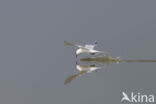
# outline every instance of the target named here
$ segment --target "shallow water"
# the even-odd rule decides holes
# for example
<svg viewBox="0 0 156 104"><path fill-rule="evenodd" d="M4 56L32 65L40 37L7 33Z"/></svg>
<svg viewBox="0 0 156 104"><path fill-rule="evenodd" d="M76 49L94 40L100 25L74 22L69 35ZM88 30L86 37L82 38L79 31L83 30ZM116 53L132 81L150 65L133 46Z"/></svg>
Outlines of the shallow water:
<svg viewBox="0 0 156 104"><path fill-rule="evenodd" d="M123 91L129 94L132 92L144 94L152 94L156 96L156 92L155 90L156 86L155 82L156 76L156 62L122 62L118 64L116 62L102 63L78 63L82 65L88 65L102 67L96 71L83 73L77 76L69 83L65 84L66 79L73 75L80 73L76 68L75 48L64 45L64 40L77 44L94 43L97 39L98 43L97 50L109 52L112 57L121 57L121 59L136 60L156 60L156 47L155 49L156 41L156 16L155 12L156 10L155 1L140 0L136 1L130 0L129 1L113 0L98 1L92 0L62 0L40 1L35 0L31 1L10 1L11 2L3 1L0 4L0 14L1 12L0 21L0 104L121 104L122 93ZM83 56L78 57L83 59Z"/></svg>

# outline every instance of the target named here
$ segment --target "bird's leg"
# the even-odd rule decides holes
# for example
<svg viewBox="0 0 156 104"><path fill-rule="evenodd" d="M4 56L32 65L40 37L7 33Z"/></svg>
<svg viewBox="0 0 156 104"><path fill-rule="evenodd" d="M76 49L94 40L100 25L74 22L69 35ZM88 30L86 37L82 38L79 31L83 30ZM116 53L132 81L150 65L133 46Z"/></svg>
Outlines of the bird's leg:
<svg viewBox="0 0 156 104"><path fill-rule="evenodd" d="M75 52L76 59L78 56Z"/></svg>
<svg viewBox="0 0 156 104"><path fill-rule="evenodd" d="M80 62L76 61L75 66L79 65L79 63Z"/></svg>
<svg viewBox="0 0 156 104"><path fill-rule="evenodd" d="M95 55L95 53L91 53L91 55Z"/></svg>

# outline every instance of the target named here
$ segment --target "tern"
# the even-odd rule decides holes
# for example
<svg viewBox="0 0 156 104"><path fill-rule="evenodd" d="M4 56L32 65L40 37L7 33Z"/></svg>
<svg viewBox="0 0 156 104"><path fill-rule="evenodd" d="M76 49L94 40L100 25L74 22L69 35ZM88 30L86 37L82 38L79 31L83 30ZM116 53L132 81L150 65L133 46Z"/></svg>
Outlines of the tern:
<svg viewBox="0 0 156 104"><path fill-rule="evenodd" d="M83 53L94 55L97 54L104 53L104 52L93 49L95 48L96 45L97 47L97 41L93 44L87 44L83 46L81 45L77 45L70 43L66 41L64 41L65 44L69 46L73 46L77 48L79 49L77 49L75 55L76 53L76 59L77 57L77 56Z"/></svg>

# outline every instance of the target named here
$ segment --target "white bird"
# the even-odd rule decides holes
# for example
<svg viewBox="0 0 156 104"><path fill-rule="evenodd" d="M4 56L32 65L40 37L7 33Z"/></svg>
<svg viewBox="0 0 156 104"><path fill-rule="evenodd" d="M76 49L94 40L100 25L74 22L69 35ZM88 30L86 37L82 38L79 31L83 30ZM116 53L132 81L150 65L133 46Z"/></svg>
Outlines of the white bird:
<svg viewBox="0 0 156 104"><path fill-rule="evenodd" d="M131 102L131 101L128 96L125 92L121 93L123 94L123 99L122 97L121 102L123 102L125 100Z"/></svg>
<svg viewBox="0 0 156 104"><path fill-rule="evenodd" d="M70 43L66 41L64 41L65 44L69 46L74 46L78 48L76 51L76 57L80 54L84 53L93 55L103 53L105 52L99 51L94 49L95 47L96 45L97 47L97 40L94 44L90 45L92 44L86 44L85 46L77 45Z"/></svg>

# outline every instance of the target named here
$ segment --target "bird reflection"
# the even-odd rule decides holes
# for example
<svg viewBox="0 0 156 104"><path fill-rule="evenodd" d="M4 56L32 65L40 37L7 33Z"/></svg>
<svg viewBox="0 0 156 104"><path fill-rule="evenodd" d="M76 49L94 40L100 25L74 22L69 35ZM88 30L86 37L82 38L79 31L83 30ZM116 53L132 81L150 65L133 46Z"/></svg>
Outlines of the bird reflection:
<svg viewBox="0 0 156 104"><path fill-rule="evenodd" d="M89 73L96 71L96 73L98 69L103 68L94 64L86 65L81 65L77 63L79 62L76 62L76 69L80 72L76 74L70 76L66 79L64 84L70 83L71 81L84 74Z"/></svg>
<svg viewBox="0 0 156 104"><path fill-rule="evenodd" d="M118 64L122 62L131 63L135 62L136 64L136 62L139 63L149 63L149 62L151 63L156 62L156 60L145 60L147 59L141 60L138 59L134 60L124 60L119 57L113 58L111 56L107 57L109 56L105 57L107 56L97 56L99 57L94 57L80 58L78 63L77 61L75 66L76 68L79 72L79 73L69 76L65 81L64 84L67 84L71 82L71 81L84 74L93 72L97 72L97 70L105 67L110 65L110 64L114 63ZM81 61L81 65L80 63Z"/></svg>
<svg viewBox="0 0 156 104"><path fill-rule="evenodd" d="M104 55L100 56L94 57L84 58L80 58L79 61L84 64L82 65L78 63L80 62L76 62L76 66L75 66L78 71L80 72L78 73L70 76L66 79L64 84L70 83L71 81L84 74L93 72L97 72L97 70L105 67L108 66L113 63L117 63L118 64L122 61L121 58L117 57L118 58L113 58L109 55Z"/></svg>

